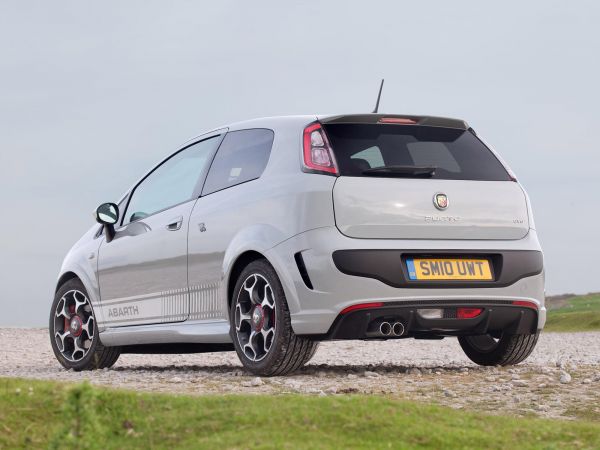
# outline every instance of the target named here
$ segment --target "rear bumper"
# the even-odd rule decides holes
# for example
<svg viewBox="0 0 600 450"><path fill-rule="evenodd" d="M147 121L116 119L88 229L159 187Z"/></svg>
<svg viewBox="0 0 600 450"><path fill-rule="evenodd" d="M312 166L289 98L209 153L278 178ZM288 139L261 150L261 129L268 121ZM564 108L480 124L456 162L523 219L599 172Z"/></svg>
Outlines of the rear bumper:
<svg viewBox="0 0 600 450"><path fill-rule="evenodd" d="M302 233L287 240L269 250L266 255L275 268L282 282L290 310L293 328L296 334L305 335L328 336L341 311L352 305L370 302L381 302L390 306L412 305L416 302L452 302L463 305L478 302L483 305L499 302L528 301L536 305L537 311L535 328L540 329L545 325L546 313L544 306L544 274L538 263L525 265L535 270L515 270L517 265L523 263L517 255L522 255L541 263L540 247L534 229L523 239L500 241L466 240L405 240L355 239L344 236L334 227L324 227ZM454 255L477 254L511 254L518 257L513 260L506 258L502 271L507 274L519 272L517 276L507 278L505 282L495 284L443 285L408 285L375 277L346 273L337 266L333 255L340 251L374 251L380 253L389 252L395 256L384 265L389 276L399 276L403 269L401 261L395 257L401 253L434 253L447 252ZM303 278L294 255L300 253L305 266L305 274L310 281L308 286ZM366 264L367 270L376 270L375 264ZM356 258L361 265L364 258Z"/></svg>
<svg viewBox="0 0 600 450"><path fill-rule="evenodd" d="M425 287L429 288L492 287L503 287L511 285L520 279L541 274L543 270L543 259L541 251L531 250L491 250L465 249L448 250L414 249L410 250L354 249L352 250L338 250L333 252L333 261L338 270L345 274L376 279L393 287L417 289ZM489 260L494 278L492 281L414 281L409 280L406 264L406 259L412 256L426 256L434 257L484 257Z"/></svg>
<svg viewBox="0 0 600 450"><path fill-rule="evenodd" d="M513 305L508 301L486 302L463 302L448 301L426 302L389 303L382 307L355 310L338 316L327 333L318 339L379 339L412 337L417 338L429 338L506 332L510 334L527 334L536 332L538 321L538 313L537 309ZM460 319L456 317L456 312L459 307L477 308L483 310L477 317ZM381 323L400 324L401 333L383 335L380 331ZM427 318L422 316L421 311L433 310L443 310L443 318Z"/></svg>

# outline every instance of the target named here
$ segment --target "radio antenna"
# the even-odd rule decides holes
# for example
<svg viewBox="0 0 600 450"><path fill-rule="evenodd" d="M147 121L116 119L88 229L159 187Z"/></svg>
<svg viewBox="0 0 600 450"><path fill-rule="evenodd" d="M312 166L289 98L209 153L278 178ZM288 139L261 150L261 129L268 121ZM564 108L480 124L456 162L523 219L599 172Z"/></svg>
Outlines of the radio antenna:
<svg viewBox="0 0 600 450"><path fill-rule="evenodd" d="M377 99L376 103L375 108L373 111L373 113L377 113L378 111L381 95L384 82L384 79L382 79L381 82Z"/></svg>

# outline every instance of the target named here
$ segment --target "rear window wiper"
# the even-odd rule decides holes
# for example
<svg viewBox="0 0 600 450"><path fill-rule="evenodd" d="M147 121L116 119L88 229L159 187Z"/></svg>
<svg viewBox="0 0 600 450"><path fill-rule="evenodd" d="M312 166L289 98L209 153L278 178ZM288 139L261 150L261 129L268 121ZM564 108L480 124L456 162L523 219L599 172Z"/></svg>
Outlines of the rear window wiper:
<svg viewBox="0 0 600 450"><path fill-rule="evenodd" d="M426 178L434 175L437 167L431 166L414 166L394 165L389 166L384 166L368 169L363 171L362 174L367 175L378 176L401 177L421 177Z"/></svg>

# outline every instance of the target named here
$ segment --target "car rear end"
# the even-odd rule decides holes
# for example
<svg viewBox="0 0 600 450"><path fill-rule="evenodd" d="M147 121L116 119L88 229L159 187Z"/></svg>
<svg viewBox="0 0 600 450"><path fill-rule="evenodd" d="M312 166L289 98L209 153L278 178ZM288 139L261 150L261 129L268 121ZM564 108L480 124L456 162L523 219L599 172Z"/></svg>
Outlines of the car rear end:
<svg viewBox="0 0 600 450"><path fill-rule="evenodd" d="M302 144L302 169L306 174L335 177L331 195L335 226L309 230L279 245L284 253L293 252L297 273L293 278L299 308L291 319L296 333L331 339L360 339L401 337L438 338L446 336L491 336L496 343L502 335L536 335L545 323L543 275L543 260L527 196L513 174L493 151L486 146L466 123L460 120L430 117L370 114L320 117L304 129Z"/></svg>

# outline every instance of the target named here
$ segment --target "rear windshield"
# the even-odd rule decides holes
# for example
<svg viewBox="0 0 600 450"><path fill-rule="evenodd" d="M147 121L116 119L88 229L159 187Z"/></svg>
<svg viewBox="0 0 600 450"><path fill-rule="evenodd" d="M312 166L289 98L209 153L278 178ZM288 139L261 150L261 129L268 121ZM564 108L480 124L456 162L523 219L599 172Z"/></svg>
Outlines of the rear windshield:
<svg viewBox="0 0 600 450"><path fill-rule="evenodd" d="M506 170L489 149L471 131L449 128L387 124L332 124L324 126L332 147L342 176L377 176L377 173L364 174L365 170L388 166L417 167L435 167L435 171L430 176L437 179L508 181L510 177Z"/></svg>

